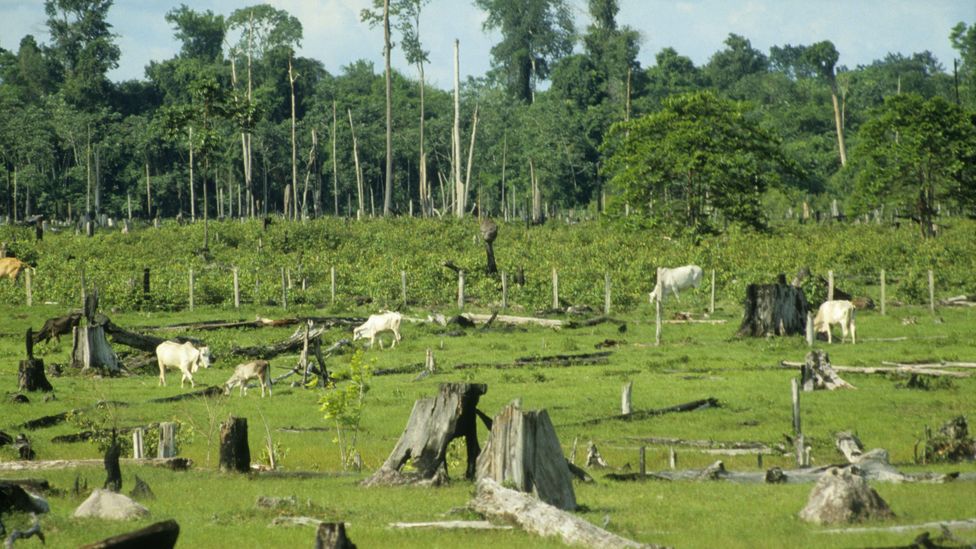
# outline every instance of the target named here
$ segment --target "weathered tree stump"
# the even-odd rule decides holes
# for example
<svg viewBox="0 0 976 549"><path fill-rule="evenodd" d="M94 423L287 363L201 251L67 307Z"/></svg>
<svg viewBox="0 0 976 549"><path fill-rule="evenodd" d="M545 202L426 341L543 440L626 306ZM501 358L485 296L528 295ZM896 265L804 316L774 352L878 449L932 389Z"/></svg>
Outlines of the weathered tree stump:
<svg viewBox="0 0 976 549"><path fill-rule="evenodd" d="M835 371L830 364L829 357L825 351L819 350L815 350L807 353L804 364L801 371L801 385L803 390L808 392L816 390L833 390L841 388L846 388L853 389L854 386L842 379Z"/></svg>
<svg viewBox="0 0 976 549"><path fill-rule="evenodd" d="M221 424L219 462L220 470L226 472L239 472L244 473L250 471L250 453L248 443L247 422L246 418L237 418L230 416L227 421Z"/></svg>
<svg viewBox="0 0 976 549"><path fill-rule="evenodd" d="M810 494L807 505L799 513L800 518L808 522L819 524L836 524L894 517L893 513L887 504L874 489L869 486L864 478L848 468L831 468L822 474Z"/></svg>
<svg viewBox="0 0 976 549"><path fill-rule="evenodd" d="M33 355L33 349L34 339L32 329L28 328L26 332L25 343L27 358L19 362L18 375L18 386L20 391L43 391L48 392L54 389L48 380L45 373L44 363L42 359L35 359Z"/></svg>
<svg viewBox="0 0 976 549"><path fill-rule="evenodd" d="M484 450L478 458L477 479L491 478L500 484L511 483L515 489L533 494L542 501L564 510L575 510L576 503L571 476L556 433L546 410L522 411L518 403L512 403L503 409L494 419L489 437Z"/></svg>
<svg viewBox="0 0 976 549"><path fill-rule="evenodd" d="M484 217L480 224L480 230L481 236L485 244L487 257L486 262L486 274L493 275L497 273L497 267L493 247L493 243L497 236L498 230L497 224L490 217Z"/></svg>
<svg viewBox="0 0 976 549"><path fill-rule="evenodd" d="M169 549L175 547L180 531L178 523L173 519L153 524L142 529L115 536L90 544L82 546L81 549Z"/></svg>
<svg viewBox="0 0 976 549"><path fill-rule="evenodd" d="M38 507L39 502L34 499L19 483L4 480L0 482L0 514L4 514L13 512L32 513L46 511Z"/></svg>
<svg viewBox="0 0 976 549"><path fill-rule="evenodd" d="M464 436L467 450L467 465L465 477L470 479L474 477L476 459L481 450L477 438L476 422L477 414L476 409L480 396L487 392L486 384L442 383L437 397L416 400L404 433L384 464L370 477L363 482L365 486L422 483L439 484L446 479L446 454L449 443L456 438ZM401 470L409 461L416 472L405 473Z"/></svg>
<svg viewBox="0 0 976 549"><path fill-rule="evenodd" d="M103 368L112 373L117 373L120 369L118 357L112 349L105 335L105 325L109 322L106 316L97 314L98 302L97 288L86 295L84 307L84 316L87 322L84 326L80 324L72 329L73 338L71 358L71 367L80 367L86 370L94 368Z"/></svg>
<svg viewBox="0 0 976 549"><path fill-rule="evenodd" d="M779 283L770 285L751 284L747 287L743 319L737 334L739 336L764 337L770 335L788 335L803 334L805 330L807 313L810 308L802 289L785 283L785 279L781 274Z"/></svg>
<svg viewBox="0 0 976 549"><path fill-rule="evenodd" d="M315 549L356 549L356 545L347 537L344 523L328 523L324 522L318 525L315 543Z"/></svg>

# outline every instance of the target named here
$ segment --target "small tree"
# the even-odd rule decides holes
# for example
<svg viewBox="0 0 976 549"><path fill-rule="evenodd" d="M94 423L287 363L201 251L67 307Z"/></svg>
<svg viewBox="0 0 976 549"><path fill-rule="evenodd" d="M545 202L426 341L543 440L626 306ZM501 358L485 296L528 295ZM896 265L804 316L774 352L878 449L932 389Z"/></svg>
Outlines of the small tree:
<svg viewBox="0 0 976 549"><path fill-rule="evenodd" d="M360 424L365 403L365 395L369 391L372 374L371 365L366 362L363 351L359 350L352 357L350 362L348 383L342 388L333 385L319 401L320 411L324 412L324 419L333 422L336 428L336 436L333 440L339 447L343 469L346 469L349 462L356 451Z"/></svg>

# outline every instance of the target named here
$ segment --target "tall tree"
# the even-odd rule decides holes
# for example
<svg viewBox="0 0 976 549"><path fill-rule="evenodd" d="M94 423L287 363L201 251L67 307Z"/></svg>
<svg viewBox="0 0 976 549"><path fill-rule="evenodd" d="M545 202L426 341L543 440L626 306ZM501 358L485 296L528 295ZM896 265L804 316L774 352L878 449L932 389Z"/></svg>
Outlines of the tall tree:
<svg viewBox="0 0 976 549"><path fill-rule="evenodd" d="M727 90L739 81L751 75L765 73L768 69L768 59L764 54L751 46L751 42L744 37L731 32L724 42L726 48L714 54L704 69L712 84L722 90Z"/></svg>
<svg viewBox="0 0 976 549"><path fill-rule="evenodd" d="M924 237L935 233L934 219L939 201L954 203L972 215L976 204L976 127L970 113L940 97L926 99L914 93L889 96L880 110L861 127L857 147L855 184L862 205L872 208L889 202L912 211Z"/></svg>
<svg viewBox="0 0 976 549"><path fill-rule="evenodd" d="M104 105L109 96L110 84L106 73L117 67L121 49L113 41L114 35L106 18L114 0L45 0L45 11L48 17L47 22L52 41L52 52L64 71L63 91L67 100L73 105L91 111L100 105Z"/></svg>
<svg viewBox="0 0 976 549"><path fill-rule="evenodd" d="M548 77L552 63L573 51L574 27L570 10L564 0L475 0L476 5L488 13L484 26L485 30L499 30L502 35L501 41L491 48L492 64L513 97L528 103L533 101L535 82Z"/></svg>
<svg viewBox="0 0 976 549"><path fill-rule="evenodd" d="M808 47L803 53L803 57L809 65L816 68L817 74L824 78L830 88L833 107L840 162L843 167L847 164L847 159L841 110L838 98L838 83L835 71L835 66L839 58L839 54L831 41L822 41Z"/></svg>
<svg viewBox="0 0 976 549"><path fill-rule="evenodd" d="M976 104L976 24L967 26L964 22L959 22L950 32L950 41L954 49L959 53L962 62L957 69L959 82L957 86L957 102L965 104L972 109Z"/></svg>
<svg viewBox="0 0 976 549"><path fill-rule="evenodd" d="M625 105L629 99L631 77L641 69L637 59L640 38L639 32L627 26L619 27L616 20L619 9L618 0L588 0L588 7L591 18L591 22L583 39L585 50L595 68L602 73L605 83L605 91L608 97L620 105Z"/></svg>

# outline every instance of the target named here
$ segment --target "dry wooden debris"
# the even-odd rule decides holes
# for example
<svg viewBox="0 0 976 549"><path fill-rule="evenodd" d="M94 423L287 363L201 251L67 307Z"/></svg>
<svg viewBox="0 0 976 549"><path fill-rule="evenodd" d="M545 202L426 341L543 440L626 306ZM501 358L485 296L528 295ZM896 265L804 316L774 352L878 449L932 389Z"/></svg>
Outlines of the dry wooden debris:
<svg viewBox="0 0 976 549"><path fill-rule="evenodd" d="M830 363L828 354L821 350L815 350L807 353L804 364L801 369L801 385L804 391L846 389L853 389L854 386L842 379L834 370Z"/></svg>

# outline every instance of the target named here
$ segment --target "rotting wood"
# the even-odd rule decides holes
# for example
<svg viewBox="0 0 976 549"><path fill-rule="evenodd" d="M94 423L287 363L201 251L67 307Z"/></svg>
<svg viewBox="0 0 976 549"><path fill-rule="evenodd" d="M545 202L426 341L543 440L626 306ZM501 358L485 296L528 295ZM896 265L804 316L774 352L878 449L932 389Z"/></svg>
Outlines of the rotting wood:
<svg viewBox="0 0 976 549"><path fill-rule="evenodd" d="M912 532L924 529L936 529L941 530L945 528L953 530L970 529L976 529L976 518L956 520L950 520L917 524L893 526L887 527L867 527L843 528L816 530L817 534L858 534L881 533L899 533Z"/></svg>
<svg viewBox="0 0 976 549"><path fill-rule="evenodd" d="M898 373L960 378L972 377L969 373L935 369L931 368L921 368L905 366L893 367L856 367L836 365L831 365L835 371L868 374L883 374ZM790 361L781 361L780 366L784 368L802 368L805 363Z"/></svg>
<svg viewBox="0 0 976 549"><path fill-rule="evenodd" d="M768 335L791 335L804 333L807 312L811 309L801 288L785 284L785 277L780 275L779 283L770 285L751 284L747 286L743 319L736 335L740 336L764 337Z"/></svg>
<svg viewBox="0 0 976 549"><path fill-rule="evenodd" d="M629 414L624 415L620 414L611 416L602 417L564 425L564 426L593 425L606 421L617 420L636 420L670 413L695 411L704 409L721 407L719 401L713 397L708 398L693 401L664 408L656 409L635 411Z"/></svg>
<svg viewBox="0 0 976 549"><path fill-rule="evenodd" d="M250 470L250 452L248 442L247 418L240 418L231 416L221 424L220 437L219 467L222 472L234 472L245 473Z"/></svg>
<svg viewBox="0 0 976 549"><path fill-rule="evenodd" d="M830 363L828 354L821 350L814 350L807 353L804 364L801 368L801 384L803 391L807 392L817 390L854 389L855 387L841 378L834 370Z"/></svg>
<svg viewBox="0 0 976 549"><path fill-rule="evenodd" d="M576 320L571 320L565 323L565 327L572 329L596 326L605 323L617 324L619 330L622 326L626 331L626 322L621 320L609 317L610 316L603 315L588 319Z"/></svg>
<svg viewBox="0 0 976 549"><path fill-rule="evenodd" d="M517 400L502 409L493 421L493 425L484 449L477 458L477 479L491 478L499 483L510 484L517 490L535 495L539 499L561 509L576 510L576 500L569 469L554 428L546 410L523 411Z"/></svg>
<svg viewBox="0 0 976 549"><path fill-rule="evenodd" d="M111 549L115 548L122 549L140 548L153 549L167 549L175 547L180 531L178 523L173 519L155 523L144 528L134 531L107 538L103 540L82 546L81 549Z"/></svg>
<svg viewBox="0 0 976 549"><path fill-rule="evenodd" d="M301 325L288 339L272 345L262 345L246 347L232 347L231 354L252 358L269 359L284 353L291 352L300 351L305 342L305 328ZM326 331L326 326L317 324L308 330L308 338L310 341L319 337Z"/></svg>
<svg viewBox="0 0 976 549"><path fill-rule="evenodd" d="M614 534L596 526L570 513L566 512L524 493L506 488L490 478L484 478L477 483L476 496L467 504L470 508L492 521L517 525L529 533L545 537L556 536L567 544L608 549L625 548L655 548L660 546L639 543Z"/></svg>
<svg viewBox="0 0 976 549"><path fill-rule="evenodd" d="M976 368L976 363L970 362L950 362L946 361L935 363L905 363L882 361L882 366L918 368L951 368L972 369Z"/></svg>
<svg viewBox="0 0 976 549"><path fill-rule="evenodd" d="M580 365L587 365L604 364L608 362L608 358L612 351L601 351L593 353L588 353L544 356L540 357L526 357L516 358L513 362L507 363L464 363L454 365L453 369L467 369L485 367L498 369L515 368L532 365L537 366L549 366L560 367Z"/></svg>
<svg viewBox="0 0 976 549"><path fill-rule="evenodd" d="M669 446L680 446L705 449L710 450L739 450L762 451L772 452L772 450L769 446L761 442L753 441L732 441L728 442L711 440L702 440L686 439L663 437L627 437L628 439L643 443L656 445Z"/></svg>
<svg viewBox="0 0 976 549"><path fill-rule="evenodd" d="M455 530L459 529L466 530L505 530L514 528L510 525L497 525L485 520L477 521L444 521L422 522L399 522L389 523L389 527L396 529L410 529L425 528L451 530Z"/></svg>
<svg viewBox="0 0 976 549"><path fill-rule="evenodd" d="M41 529L39 520L35 513L31 513L32 525L31 527L25 530L13 530L7 538L4 545L5 549L12 549L16 540L21 539L25 539L36 536L42 541L42 544L45 543L45 537Z"/></svg>
<svg viewBox="0 0 976 549"><path fill-rule="evenodd" d="M495 322L517 325L524 325L529 324L549 328L558 329L567 324L563 320L550 319L531 317L525 317L506 315L495 315ZM476 323L483 323L488 321L493 315L478 314L472 313L464 313L462 316Z"/></svg>
<svg viewBox="0 0 976 549"><path fill-rule="evenodd" d="M104 465L104 459L81 459L75 460L13 461L0 462L0 471L24 471L70 469L82 467L98 467ZM131 459L120 459L120 465L145 465L180 471L189 469L193 463L190 459L183 457L175 457L171 458Z"/></svg>
<svg viewBox="0 0 976 549"><path fill-rule="evenodd" d="M475 460L481 450L477 439L476 410L479 399L488 390L485 384L442 383L436 397L420 399L416 401L401 438L383 465L362 484L366 486L408 484L439 484L446 479L446 454L449 443L455 438L465 437L467 458L466 478L473 478L475 470ZM403 468L409 461L414 471L404 473Z"/></svg>

